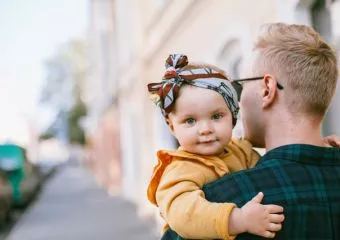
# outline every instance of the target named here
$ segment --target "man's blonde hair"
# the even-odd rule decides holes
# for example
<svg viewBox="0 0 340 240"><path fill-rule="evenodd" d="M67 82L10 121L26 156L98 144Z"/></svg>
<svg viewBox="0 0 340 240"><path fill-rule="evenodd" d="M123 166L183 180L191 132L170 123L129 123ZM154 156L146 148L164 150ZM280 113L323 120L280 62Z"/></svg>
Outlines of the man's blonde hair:
<svg viewBox="0 0 340 240"><path fill-rule="evenodd" d="M323 116L327 110L336 88L338 74L336 54L334 50L325 42L319 34L310 27L302 25L287 24L281 23L268 24L263 26L262 31L255 44L254 50L259 52L259 56L255 64L258 68L258 74L273 74L284 87L287 97L286 101L291 111L317 114Z"/></svg>

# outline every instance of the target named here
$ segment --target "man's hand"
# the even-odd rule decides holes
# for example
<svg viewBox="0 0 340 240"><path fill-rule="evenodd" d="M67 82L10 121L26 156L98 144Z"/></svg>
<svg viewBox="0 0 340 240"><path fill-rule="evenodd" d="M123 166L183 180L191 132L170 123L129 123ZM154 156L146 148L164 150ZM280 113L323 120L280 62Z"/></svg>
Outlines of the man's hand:
<svg viewBox="0 0 340 240"><path fill-rule="evenodd" d="M229 235L235 235L244 232L248 232L257 235L268 238L274 238L277 231L281 230L283 219L284 221L283 209L281 206L275 205L262 205L261 202L264 196L262 192L260 192L251 200L241 208L234 208L230 216L229 227Z"/></svg>
<svg viewBox="0 0 340 240"><path fill-rule="evenodd" d="M323 138L323 139L325 146L330 147L335 147L340 148L340 138L338 136L334 135L329 135L331 136L327 136Z"/></svg>

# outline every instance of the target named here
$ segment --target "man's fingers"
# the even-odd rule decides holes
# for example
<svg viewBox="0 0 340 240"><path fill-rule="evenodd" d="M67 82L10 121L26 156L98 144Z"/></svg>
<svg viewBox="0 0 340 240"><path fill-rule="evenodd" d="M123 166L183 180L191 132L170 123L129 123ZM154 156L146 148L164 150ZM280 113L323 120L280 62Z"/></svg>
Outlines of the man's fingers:
<svg viewBox="0 0 340 240"><path fill-rule="evenodd" d="M338 139L333 139L330 143L331 146L336 147L340 147L340 140Z"/></svg>
<svg viewBox="0 0 340 240"><path fill-rule="evenodd" d="M281 224L271 223L270 223L267 230L271 232L276 232L280 230L281 230L282 226Z"/></svg>
<svg viewBox="0 0 340 240"><path fill-rule="evenodd" d="M271 214L269 218L269 221L272 223L280 223L284 221L284 215L282 214Z"/></svg>
<svg viewBox="0 0 340 240"><path fill-rule="evenodd" d="M270 205L265 205L266 209L270 212L268 213L282 213L284 209L283 208L283 207L276 205L272 205L272 204Z"/></svg>
<svg viewBox="0 0 340 240"><path fill-rule="evenodd" d="M252 202L253 201L257 203L261 203L262 199L263 201L264 194L261 192L259 192L256 196L252 198Z"/></svg>
<svg viewBox="0 0 340 240"><path fill-rule="evenodd" d="M325 145L326 144L328 146L334 147L338 147L339 149L340 145L340 138L338 136L334 135L331 135L324 138Z"/></svg>

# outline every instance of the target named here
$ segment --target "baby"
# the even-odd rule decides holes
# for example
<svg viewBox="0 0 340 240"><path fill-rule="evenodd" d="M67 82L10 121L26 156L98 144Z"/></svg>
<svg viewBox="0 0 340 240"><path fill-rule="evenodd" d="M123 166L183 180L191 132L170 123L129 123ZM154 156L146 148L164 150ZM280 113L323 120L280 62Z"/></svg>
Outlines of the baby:
<svg viewBox="0 0 340 240"><path fill-rule="evenodd" d="M260 193L239 209L234 203L213 203L206 200L201 187L206 184L215 180L226 174L254 166L260 157L258 153L252 149L252 145L247 140L232 139L232 130L236 123L239 110L236 91L223 71L214 66L206 64L189 64L186 55L171 54L166 61L166 70L162 82L148 84L148 89L154 102L159 106L174 137L178 140L180 147L176 150L161 150L157 152L158 162L154 169L153 174L147 190L148 199L159 208L161 215L167 223L163 230L170 227L185 239L232 239L238 234L246 232L273 239L275 232L281 230L281 224L284 219L282 207L275 205L261 205L263 194Z"/></svg>

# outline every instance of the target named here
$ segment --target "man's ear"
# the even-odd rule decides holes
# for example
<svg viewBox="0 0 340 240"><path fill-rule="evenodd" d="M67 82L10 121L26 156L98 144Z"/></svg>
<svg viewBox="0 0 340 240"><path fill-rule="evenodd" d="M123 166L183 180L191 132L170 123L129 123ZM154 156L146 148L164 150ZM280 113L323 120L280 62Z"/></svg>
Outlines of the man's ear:
<svg viewBox="0 0 340 240"><path fill-rule="evenodd" d="M265 108L269 107L275 100L278 89L277 88L277 82L273 75L267 74L266 74L263 79L262 82L262 103L262 107Z"/></svg>

